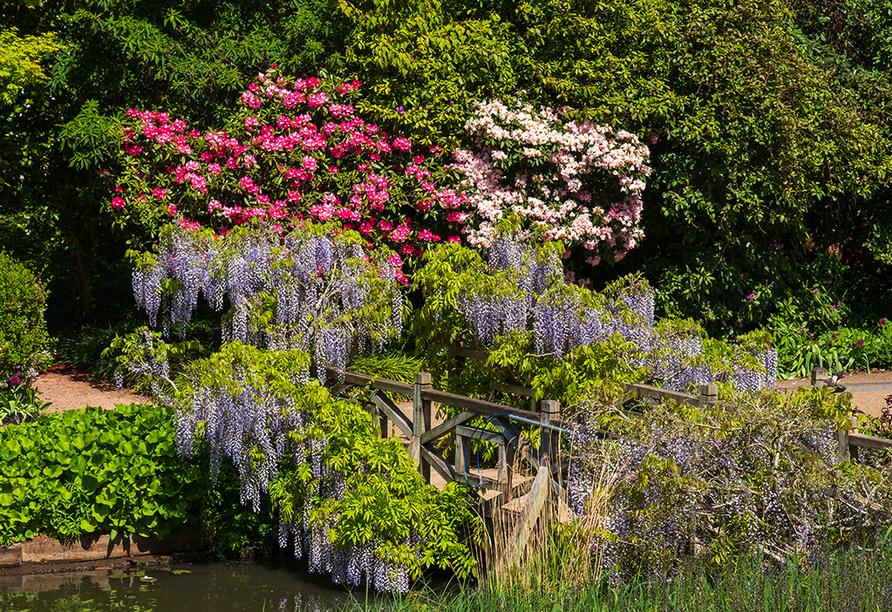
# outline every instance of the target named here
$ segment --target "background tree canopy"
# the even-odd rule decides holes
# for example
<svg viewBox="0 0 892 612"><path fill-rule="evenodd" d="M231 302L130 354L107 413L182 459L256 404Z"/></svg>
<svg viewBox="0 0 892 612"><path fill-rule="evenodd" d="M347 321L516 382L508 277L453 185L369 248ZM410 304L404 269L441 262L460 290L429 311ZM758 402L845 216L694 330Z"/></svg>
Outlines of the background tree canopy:
<svg viewBox="0 0 892 612"><path fill-rule="evenodd" d="M62 47L42 60L48 81L31 83L2 112L0 185L3 210L0 231L19 257L34 262L55 276L53 299L57 305L79 294L82 310L89 312L97 289L127 301L126 265L120 265L127 241L145 238L116 233L98 208L114 186L105 172L116 164L110 153L118 118L129 107L170 111L201 127L221 117L247 79L275 62L295 75L329 74L366 83L359 112L384 126L410 133L416 142L458 147L472 101L522 94L537 103L571 107L578 116L636 132L651 144L654 172L645 195L644 242L618 266L590 274L599 286L631 270L642 270L658 292L658 305L668 312L703 319L712 333L732 334L765 324L778 312L807 321L828 312L828 303L855 322L891 309L892 219L888 117L892 100L888 66L892 47L892 2L763 0L723 3L662 0L475 2L441 0L308 2L80 0L29 8L3 5L0 20L6 36L54 36Z"/></svg>

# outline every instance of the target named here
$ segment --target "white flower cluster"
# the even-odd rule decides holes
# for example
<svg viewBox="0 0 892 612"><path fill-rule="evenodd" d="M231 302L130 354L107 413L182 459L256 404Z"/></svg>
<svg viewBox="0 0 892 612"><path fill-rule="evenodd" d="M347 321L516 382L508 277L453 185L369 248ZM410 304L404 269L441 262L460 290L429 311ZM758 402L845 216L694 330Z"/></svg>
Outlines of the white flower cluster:
<svg viewBox="0 0 892 612"><path fill-rule="evenodd" d="M466 229L469 242L475 246L490 247L498 220L513 214L527 221L526 232L537 228L547 240L562 240L583 246L592 253L588 263L597 264L605 254L619 261L644 235L639 225L642 208L641 194L651 170L647 163L651 152L634 134L589 122L562 122L555 110L520 104L510 107L498 100L478 105L465 127L477 139L477 151L457 150L454 167L463 173L463 187L475 212Z"/></svg>

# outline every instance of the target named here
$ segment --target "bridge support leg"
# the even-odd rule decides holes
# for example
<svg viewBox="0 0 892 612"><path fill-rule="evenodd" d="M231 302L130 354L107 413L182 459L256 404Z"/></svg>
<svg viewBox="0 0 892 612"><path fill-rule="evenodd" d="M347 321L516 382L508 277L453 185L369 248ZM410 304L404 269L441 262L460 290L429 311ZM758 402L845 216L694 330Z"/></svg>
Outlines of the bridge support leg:
<svg viewBox="0 0 892 612"><path fill-rule="evenodd" d="M413 393L413 436L409 448L410 457L428 484L431 482L430 473L430 465L422 457L421 436L431 428L431 401L422 399L422 393L432 389L432 378L430 373L424 372L416 372L414 376Z"/></svg>

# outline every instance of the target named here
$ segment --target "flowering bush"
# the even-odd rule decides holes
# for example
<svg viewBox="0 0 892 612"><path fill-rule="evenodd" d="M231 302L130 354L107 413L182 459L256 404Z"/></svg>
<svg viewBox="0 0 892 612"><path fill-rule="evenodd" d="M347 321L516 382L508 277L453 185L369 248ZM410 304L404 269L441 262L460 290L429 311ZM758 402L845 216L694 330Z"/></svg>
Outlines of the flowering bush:
<svg viewBox="0 0 892 612"><path fill-rule="evenodd" d="M222 342L236 341L273 350L304 350L315 355L317 377L324 383L328 366L343 374L351 357L368 342L375 349L401 333L403 321L403 298L397 278L395 255L381 250L365 253L359 236L353 231L327 236L324 224L296 230L282 236L265 228L237 227L222 238L209 231L170 223L162 232L158 253L144 255L133 272L133 288L137 303L145 310L153 327L160 324L165 338L173 327L183 338L201 295L218 311L229 305L222 326ZM132 353L119 361L127 367L154 374L159 384L167 381L169 368L166 358L158 363L139 360L139 353L152 349L154 336L144 329L115 342L119 349L128 346ZM162 387L154 387L156 394L163 396ZM302 376L309 379L309 369L303 369Z"/></svg>
<svg viewBox="0 0 892 612"><path fill-rule="evenodd" d="M622 279L601 293L567 282L561 266L559 244L538 244L509 235L496 235L485 257L462 245L442 244L425 255L425 265L414 274L414 286L426 295L423 307L416 311L412 329L418 353L426 356L428 369L437 375L455 367L449 348L453 343L491 351L486 364L467 362L447 380L455 391L491 393L490 384L504 382L532 387L539 395L559 399L564 406L578 402L602 378L617 381L652 381L671 389L687 391L691 385L716 381L732 383L737 389L752 392L775 385L778 355L764 336L742 337L739 346L708 338L698 324L688 320L654 320L654 292L642 279Z"/></svg>
<svg viewBox="0 0 892 612"><path fill-rule="evenodd" d="M560 112L519 103L510 106L497 100L479 105L465 127L475 137L476 151L460 150L455 153L456 167L464 176L462 183L474 212L469 219L468 238L472 245L488 246L493 239L496 223L502 218L513 215L523 219L526 231L535 230L546 240L561 240L572 245L582 245L588 253L587 262L595 266L604 258L620 261L644 234L639 225L642 208L641 194L651 170L647 163L650 151L634 134L589 122L564 121Z"/></svg>
<svg viewBox="0 0 892 612"><path fill-rule="evenodd" d="M51 361L49 350L50 341L44 317L47 293L41 282L25 267L6 253L0 251L0 386L16 387L22 384L29 386L41 369L47 367Z"/></svg>
<svg viewBox="0 0 892 612"><path fill-rule="evenodd" d="M200 223L221 230L259 218L275 228L299 222L336 220L343 228L359 230L369 245L386 244L401 256L418 256L429 243L458 238L465 217L459 213L465 199L453 190L436 186L449 178L438 146L422 150L405 138L389 134L358 116L352 102L361 86L359 82L339 83L316 78L296 79L277 74L275 69L259 75L242 95L232 115L219 128L200 131L163 112L130 110L123 130L120 181L109 204L122 220L156 224L162 218L176 216L184 226L198 227Z"/></svg>
<svg viewBox="0 0 892 612"><path fill-rule="evenodd" d="M810 560L833 547L883 537L892 522L892 490L887 452L860 463L839 462L836 432L852 412L850 397L834 396L829 389L800 389L794 394L763 393L753 396L735 396L734 404L698 409L669 402L649 407L639 414L631 413L614 398L593 398L581 404L573 440L574 456L569 475L570 504L579 515L588 511L600 492L609 489L607 527L591 544L604 555L604 565L615 582L637 574L671 576L683 562L697 556L724 569L731 560L760 553L766 562L782 564L794 554ZM619 436L607 441L596 432L600 428Z"/></svg>

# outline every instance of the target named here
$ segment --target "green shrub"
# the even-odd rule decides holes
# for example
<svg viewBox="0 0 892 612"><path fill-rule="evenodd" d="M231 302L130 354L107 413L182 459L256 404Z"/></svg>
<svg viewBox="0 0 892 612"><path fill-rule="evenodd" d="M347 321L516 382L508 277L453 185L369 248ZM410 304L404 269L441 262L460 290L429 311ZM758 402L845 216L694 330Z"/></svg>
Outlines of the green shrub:
<svg viewBox="0 0 892 612"><path fill-rule="evenodd" d="M109 411L98 408L39 416L35 422L0 430L0 544L31 539L40 533L59 538L70 538L93 533L108 533L114 538L131 534L160 537L196 519L200 513L199 505L208 488L204 463L208 460L206 451L189 460L178 456L174 438L174 410L164 407L128 405Z"/></svg>
<svg viewBox="0 0 892 612"><path fill-rule="evenodd" d="M26 268L6 253L0 251L0 380L9 381L14 386L22 382L29 384L36 376L39 370L49 365L51 357L49 351L50 339L47 332L44 315L47 293L40 281Z"/></svg>

